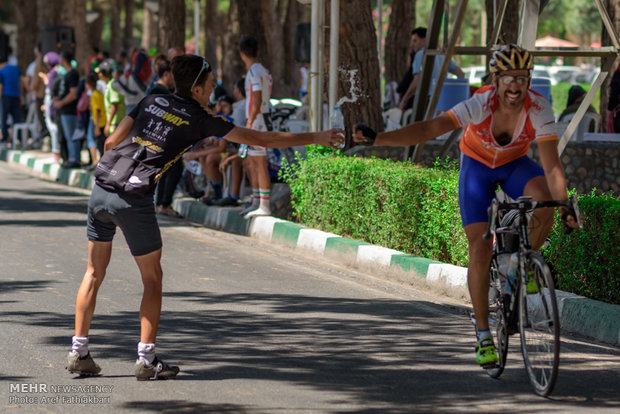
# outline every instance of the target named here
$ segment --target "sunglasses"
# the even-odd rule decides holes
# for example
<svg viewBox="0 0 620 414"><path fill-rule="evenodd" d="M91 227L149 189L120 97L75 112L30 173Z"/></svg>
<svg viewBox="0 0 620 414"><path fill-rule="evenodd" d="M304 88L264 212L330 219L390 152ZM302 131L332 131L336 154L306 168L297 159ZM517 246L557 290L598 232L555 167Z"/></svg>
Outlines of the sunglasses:
<svg viewBox="0 0 620 414"><path fill-rule="evenodd" d="M206 59L203 58L203 64L200 71L199 72L191 86L190 89L191 91L196 85L196 83L200 77L204 70L208 72L210 70L210 66Z"/></svg>
<svg viewBox="0 0 620 414"><path fill-rule="evenodd" d="M501 83L505 85L509 85L510 83L515 82L520 86L526 85L529 81L530 80L529 76L518 76L504 75L499 77Z"/></svg>

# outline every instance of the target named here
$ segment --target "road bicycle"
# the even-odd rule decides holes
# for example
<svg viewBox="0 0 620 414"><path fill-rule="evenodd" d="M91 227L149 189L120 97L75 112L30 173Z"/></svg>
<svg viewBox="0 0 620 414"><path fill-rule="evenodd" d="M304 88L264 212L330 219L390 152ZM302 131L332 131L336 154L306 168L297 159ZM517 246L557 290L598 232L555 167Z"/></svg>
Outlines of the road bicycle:
<svg viewBox="0 0 620 414"><path fill-rule="evenodd" d="M492 258L489 271L490 284L489 297L489 323L498 354L498 362L487 369L487 373L495 379L503 373L507 358L509 337L519 332L524 363L529 379L536 393L545 397L553 390L558 374L560 347L560 325L553 278L548 266L539 252L532 250L529 229L529 224L534 210L538 208L565 206L577 220L579 227L582 226L577 198L574 194L568 201L532 201L530 197L521 197L513 202L500 202L495 198L489 208L489 224L485 239L495 235ZM513 281L511 277L505 277L507 273L515 277ZM510 259L512 259L512 270L510 270Z"/></svg>

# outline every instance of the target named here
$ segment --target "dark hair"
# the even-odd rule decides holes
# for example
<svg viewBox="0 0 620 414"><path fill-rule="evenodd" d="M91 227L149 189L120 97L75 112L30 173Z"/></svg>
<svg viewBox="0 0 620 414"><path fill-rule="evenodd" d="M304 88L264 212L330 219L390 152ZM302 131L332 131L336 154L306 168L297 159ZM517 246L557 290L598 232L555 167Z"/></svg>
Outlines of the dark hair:
<svg viewBox="0 0 620 414"><path fill-rule="evenodd" d="M211 66L207 70L203 70L204 58L196 55L187 54L173 58L171 64L171 68L178 94L185 97L191 97L192 95L191 89L192 84L199 85L203 84L211 71ZM196 79L200 72L200 76Z"/></svg>
<svg viewBox="0 0 620 414"><path fill-rule="evenodd" d="M71 63L71 62L74 58L74 54L69 50L64 50L63 52L62 50L61 56L66 62Z"/></svg>
<svg viewBox="0 0 620 414"><path fill-rule="evenodd" d="M91 72L86 76L85 81L86 84L91 86L96 89L96 85L98 80L98 76L95 72Z"/></svg>
<svg viewBox="0 0 620 414"><path fill-rule="evenodd" d="M161 78L162 78L165 73L170 71L171 69L170 62L166 61L168 60L163 60L159 65L157 71L158 77Z"/></svg>
<svg viewBox="0 0 620 414"><path fill-rule="evenodd" d="M242 77L237 81L236 86L240 91L243 97L247 96L246 95L245 90L245 77Z"/></svg>
<svg viewBox="0 0 620 414"><path fill-rule="evenodd" d="M422 39L426 38L427 28L423 27L418 27L414 29L413 29L411 33L411 35L416 35L420 38Z"/></svg>
<svg viewBox="0 0 620 414"><path fill-rule="evenodd" d="M240 42L239 48L241 52L242 52L247 56L251 58L256 58L258 54L258 43L256 39L252 36L245 36Z"/></svg>

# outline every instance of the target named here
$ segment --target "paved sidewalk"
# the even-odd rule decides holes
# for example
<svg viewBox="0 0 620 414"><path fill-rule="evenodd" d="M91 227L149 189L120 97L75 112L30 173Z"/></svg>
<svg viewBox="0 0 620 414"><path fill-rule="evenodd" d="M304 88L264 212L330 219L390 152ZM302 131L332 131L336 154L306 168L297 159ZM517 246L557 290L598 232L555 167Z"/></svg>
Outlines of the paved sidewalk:
<svg viewBox="0 0 620 414"><path fill-rule="evenodd" d="M274 217L257 217L249 221L239 215L240 208L207 206L190 198L176 198L172 206L189 220L219 230L244 235L332 259L337 259L339 263L356 267L394 268L414 277L426 278L429 283L446 284L453 286L466 286L466 268L456 266L406 254L402 252L305 227L301 225ZM563 331L591 337L611 345L620 346L620 305L608 304L557 290L559 306L560 320ZM80 169L67 170L60 167L49 154L36 151L16 151L0 149L0 161L27 166L44 179L49 179L68 185L85 189L92 189L94 178L91 173Z"/></svg>

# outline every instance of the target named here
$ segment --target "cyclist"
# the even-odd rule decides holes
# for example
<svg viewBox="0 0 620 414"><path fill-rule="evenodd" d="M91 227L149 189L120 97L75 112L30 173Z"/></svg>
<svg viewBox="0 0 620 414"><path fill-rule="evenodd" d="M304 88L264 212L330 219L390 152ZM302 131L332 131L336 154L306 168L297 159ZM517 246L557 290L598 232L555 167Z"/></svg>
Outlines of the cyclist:
<svg viewBox="0 0 620 414"><path fill-rule="evenodd" d="M557 149L558 139L551 104L538 93L530 89L533 58L528 51L511 43L495 51L490 62L490 71L493 75L492 85L482 87L472 97L433 119L414 123L397 130L376 135L370 128L360 125L356 128L354 141L383 146L407 146L422 143L459 127L465 128L459 147L462 153L459 183L459 200L462 223L467 237L469 251L468 284L476 322L476 362L484 367L494 366L498 359L488 324L488 300L489 280L488 273L492 252L492 241L483 239L488 223L487 209L495 195L496 186L498 182L505 193L515 199L523 195L530 196L535 200L567 200L566 180ZM551 229L553 222L553 209L537 209L532 220L531 238L534 250L540 248ZM537 142L542 168L526 155L533 140ZM558 207L569 227L578 228L577 222L566 207Z"/></svg>

